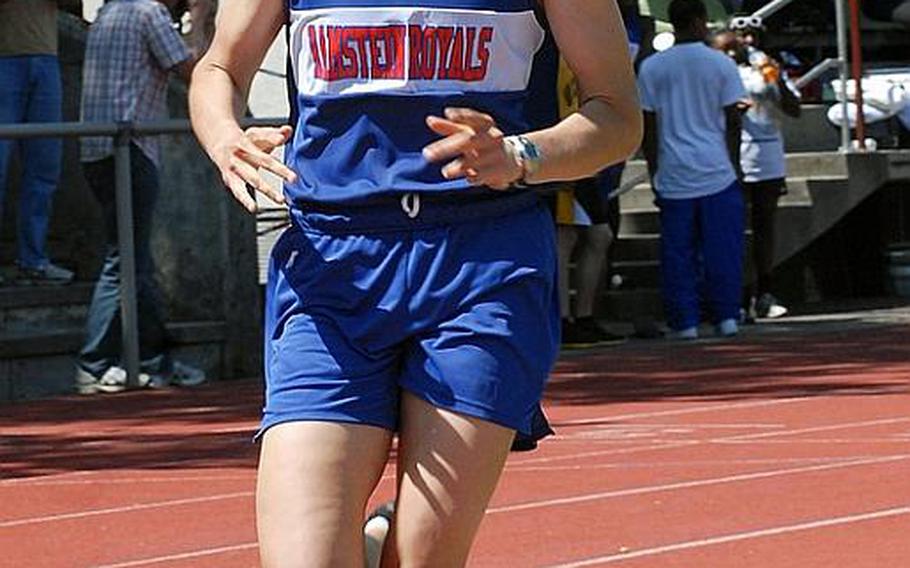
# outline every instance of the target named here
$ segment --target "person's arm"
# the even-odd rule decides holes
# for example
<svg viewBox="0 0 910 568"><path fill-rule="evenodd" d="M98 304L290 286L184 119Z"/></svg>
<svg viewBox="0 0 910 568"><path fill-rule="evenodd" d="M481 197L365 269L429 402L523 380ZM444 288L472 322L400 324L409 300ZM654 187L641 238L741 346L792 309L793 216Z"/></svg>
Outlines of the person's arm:
<svg viewBox="0 0 910 568"><path fill-rule="evenodd" d="M528 133L526 137L540 148L542 158L539 169L523 181L531 183L578 179L593 175L609 164L622 161L638 148L642 134L641 117L623 24L615 2L593 2L589 0L544 0L548 20L561 53L578 78L582 103L579 110L552 127ZM430 161L446 163L442 173L449 179L467 177L474 184L503 188L520 179L524 173L505 149L501 132L495 126L495 118L469 109L448 109L445 117L430 117L426 120L430 128L445 137L424 148L424 155Z"/></svg>
<svg viewBox="0 0 910 568"><path fill-rule="evenodd" d="M789 84L785 74L782 71L777 83L780 95L780 107L783 113L793 118L799 118L801 114L800 98L793 90Z"/></svg>
<svg viewBox="0 0 910 568"><path fill-rule="evenodd" d="M147 18L144 29L146 43L155 61L160 68L174 73L187 82L195 61L179 33L174 29L170 13L164 6L159 4L158 10L150 13Z"/></svg>
<svg viewBox="0 0 910 568"><path fill-rule="evenodd" d="M289 182L295 181L295 174L269 153L275 148L287 142L291 135L292 127L240 129L239 119L244 113L251 83L268 49L285 21L285 9L283 0L247 0L243 2L227 2L222 9L212 44L195 68L190 88L190 115L194 131L202 146L219 169L224 183L238 201L251 212L256 212L256 201L246 188L251 187L278 203L283 203L283 196L260 177L258 169L263 168L273 172Z"/></svg>
<svg viewBox="0 0 910 568"><path fill-rule="evenodd" d="M646 160L649 176L651 179L652 189L656 190L654 183L658 168L658 158L659 142L657 126L657 117L656 113L649 111L643 111L644 132L642 146L642 152Z"/></svg>
<svg viewBox="0 0 910 568"><path fill-rule="evenodd" d="M725 107L724 111L726 127L726 143L729 156L732 163L738 179L742 179L742 169L740 159L741 133L742 131L742 115L739 102Z"/></svg>

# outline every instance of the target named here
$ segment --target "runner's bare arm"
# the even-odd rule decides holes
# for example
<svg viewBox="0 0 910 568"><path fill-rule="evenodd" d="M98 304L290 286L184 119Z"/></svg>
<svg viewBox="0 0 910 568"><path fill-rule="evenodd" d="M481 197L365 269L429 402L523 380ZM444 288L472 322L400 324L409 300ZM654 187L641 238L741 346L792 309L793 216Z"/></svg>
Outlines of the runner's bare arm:
<svg viewBox="0 0 910 568"><path fill-rule="evenodd" d="M523 181L532 183L583 178L592 175L608 165L625 159L638 148L642 135L641 112L638 105L635 81L626 43L626 34L618 8L614 0L544 0L547 16L563 57L577 76L583 103L578 111L551 128L530 133L526 136L540 148L543 159L539 169ZM443 137L424 149L427 160L444 163L443 173L448 178L466 177L473 182L499 189L523 176L523 171L515 166L514 159L503 147L502 134L496 127L493 117L468 109L449 109L444 117L428 117L428 126Z"/></svg>
<svg viewBox="0 0 910 568"><path fill-rule="evenodd" d="M256 202L248 192L249 186L279 203L283 202L283 197L260 177L258 169L262 167L293 183L295 174L269 153L276 147L285 143L291 135L291 127L241 129L238 120L244 111L251 83L268 49L285 20L284 0L231 0L224 3L219 16L212 45L194 69L190 90L190 113L194 131L203 147L220 170L223 181L237 200L252 213L256 210Z"/></svg>
<svg viewBox="0 0 910 568"><path fill-rule="evenodd" d="M544 181L585 177L597 172L605 166L625 159L638 149L642 135L642 117L638 102L636 84L628 50L625 28L615 0L544 0L546 12L561 54L577 76L582 104L580 109L552 128L528 136L539 145L545 158L540 170L530 181Z"/></svg>

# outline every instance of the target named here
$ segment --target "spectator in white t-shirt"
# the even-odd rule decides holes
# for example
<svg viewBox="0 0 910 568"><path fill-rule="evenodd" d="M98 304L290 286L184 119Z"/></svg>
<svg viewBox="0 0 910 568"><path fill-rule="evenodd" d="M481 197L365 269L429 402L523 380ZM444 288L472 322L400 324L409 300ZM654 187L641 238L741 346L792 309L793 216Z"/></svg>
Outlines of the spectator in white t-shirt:
<svg viewBox="0 0 910 568"><path fill-rule="evenodd" d="M737 68L730 59L705 44L707 33L707 12L702 0L672 0L668 13L676 35L676 45L645 60L640 71L639 82L645 127L644 150L660 210L661 228L661 280L665 308L672 338L697 339L700 317L699 290L701 281L717 334L729 337L737 333L741 300L744 217L744 204L738 178L741 119L737 106L746 96Z"/></svg>
<svg viewBox="0 0 910 568"><path fill-rule="evenodd" d="M786 193L786 171L784 145L779 123L785 114L795 118L800 115L799 92L777 62L758 49L758 29L744 28L739 33L724 32L714 37L714 47L724 52L736 62L743 82L749 96L747 109L744 115L741 148L741 165L743 172L743 186L749 203L753 236L752 261L755 272L755 283L748 287L745 306L747 317L775 318L785 315L788 311L772 293L773 256L775 245L775 215L779 198Z"/></svg>

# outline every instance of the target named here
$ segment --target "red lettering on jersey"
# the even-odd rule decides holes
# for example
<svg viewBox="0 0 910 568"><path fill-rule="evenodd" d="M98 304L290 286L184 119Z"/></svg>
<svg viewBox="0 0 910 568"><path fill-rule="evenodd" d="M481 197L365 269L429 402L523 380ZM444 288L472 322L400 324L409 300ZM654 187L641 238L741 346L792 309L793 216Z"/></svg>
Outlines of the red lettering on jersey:
<svg viewBox="0 0 910 568"><path fill-rule="evenodd" d="M329 80L334 81L341 79L342 69L343 65L342 60L342 41L345 29L343 26L327 26L327 38L329 50L329 55L328 59L329 63Z"/></svg>
<svg viewBox="0 0 910 568"><path fill-rule="evenodd" d="M344 28L341 35L340 56L339 58L340 68L338 75L340 79L346 79L357 78L362 72L358 60L358 55L352 44L355 40L354 37L357 31L356 29L348 28Z"/></svg>
<svg viewBox="0 0 910 568"><path fill-rule="evenodd" d="M317 36L317 31L322 31L313 26L312 26L307 29L310 47L310 51L314 61L315 66L314 73L315 77L319 79L326 80L328 77L326 70L326 66L324 58L324 51L320 49L320 44L319 40L323 37L321 33Z"/></svg>
<svg viewBox="0 0 910 568"><path fill-rule="evenodd" d="M358 74L354 76L358 78L368 77L369 63L369 59L367 51L368 28L364 27L352 27L350 30L350 37L353 42L356 49L358 60Z"/></svg>
<svg viewBox="0 0 910 568"><path fill-rule="evenodd" d="M364 26L313 25L307 28L310 53L313 59L315 78L327 81L352 80L405 79L406 68L408 80L453 80L475 82L484 80L487 75L490 57L489 46L493 37L493 27L458 26L425 26L414 25Z"/></svg>
<svg viewBox="0 0 910 568"><path fill-rule="evenodd" d="M466 53L470 53L470 48L465 49L465 30L462 26L455 29L448 65L444 72L440 70L440 77L445 73L445 78L452 80L463 80L465 71L465 59Z"/></svg>
<svg viewBox="0 0 910 568"><path fill-rule="evenodd" d="M371 79L404 79L404 62L405 26L395 26L385 26L371 29Z"/></svg>
<svg viewBox="0 0 910 568"><path fill-rule="evenodd" d="M448 79L447 70L449 66L449 61L451 53L451 45L454 34L454 27L436 27L436 33L439 49L439 70L436 78L441 79Z"/></svg>
<svg viewBox="0 0 910 568"><path fill-rule="evenodd" d="M493 28L488 26L481 28L477 42L477 47L476 51L479 64L476 68L472 70L474 77L467 80L479 81L485 79L488 71L490 55L489 49L489 45L493 37Z"/></svg>
<svg viewBox="0 0 910 568"><path fill-rule="evenodd" d="M411 25L408 30L410 55L409 60L410 64L409 79L416 79L433 80L436 74L438 50L437 45L437 29L432 26L422 27L418 25Z"/></svg>
<svg viewBox="0 0 910 568"><path fill-rule="evenodd" d="M403 25L397 25L390 28L388 36L392 40L388 50L391 57L389 68L389 78L396 79L405 79L406 41L407 28Z"/></svg>

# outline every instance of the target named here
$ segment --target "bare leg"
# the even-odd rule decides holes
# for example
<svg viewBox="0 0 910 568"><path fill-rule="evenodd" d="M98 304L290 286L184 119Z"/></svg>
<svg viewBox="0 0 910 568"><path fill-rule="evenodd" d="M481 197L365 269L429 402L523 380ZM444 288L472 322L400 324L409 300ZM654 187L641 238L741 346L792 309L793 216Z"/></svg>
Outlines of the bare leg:
<svg viewBox="0 0 910 568"><path fill-rule="evenodd" d="M613 234L609 224L597 224L586 229L585 240L578 258L576 273L576 283L577 293L575 314L577 318L585 318L593 315L596 298L603 277L603 273L606 265L608 248L613 239Z"/></svg>
<svg viewBox="0 0 910 568"><path fill-rule="evenodd" d="M558 263L558 278L560 309L561 317L565 319L571 319L570 288L570 270L569 266L573 250L578 240L578 231L575 226L565 225L557 225Z"/></svg>
<svg viewBox="0 0 910 568"><path fill-rule="evenodd" d="M402 396L399 460L399 485L394 527L384 551L383 568L398 566L443 568L464 566L489 500L496 486L513 438L514 431L488 422L436 408L406 391Z"/></svg>
<svg viewBox="0 0 910 568"><path fill-rule="evenodd" d="M272 427L264 434L260 458L257 492L257 515L261 560L263 568L337 568L364 568L362 523L367 499L378 482L388 457L391 433L380 428L362 425L318 422L291 422Z"/></svg>

